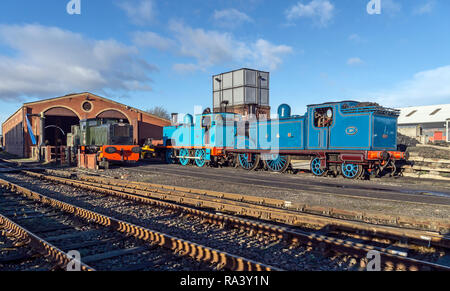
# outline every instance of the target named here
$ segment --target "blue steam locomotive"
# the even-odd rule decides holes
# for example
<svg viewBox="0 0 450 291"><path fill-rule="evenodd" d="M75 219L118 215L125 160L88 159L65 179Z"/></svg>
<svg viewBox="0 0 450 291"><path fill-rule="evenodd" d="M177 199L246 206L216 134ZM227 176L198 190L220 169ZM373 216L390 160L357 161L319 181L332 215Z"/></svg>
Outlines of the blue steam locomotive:
<svg viewBox="0 0 450 291"><path fill-rule="evenodd" d="M310 171L317 176L324 176L328 174L341 175L351 180L369 174L396 173L396 162L407 159L406 153L397 150L397 121L399 114L398 110L386 108L374 103L364 103L353 101L339 102L308 106L305 116L291 115L291 108L285 104L278 107L278 119L249 119L234 113L207 113L194 116L186 115L183 124L165 127L163 133L163 148L167 162L185 165L193 163L200 167L208 165L225 166L239 166L250 171L262 167L274 172L284 172L289 169L292 160L298 158L310 158Z"/></svg>

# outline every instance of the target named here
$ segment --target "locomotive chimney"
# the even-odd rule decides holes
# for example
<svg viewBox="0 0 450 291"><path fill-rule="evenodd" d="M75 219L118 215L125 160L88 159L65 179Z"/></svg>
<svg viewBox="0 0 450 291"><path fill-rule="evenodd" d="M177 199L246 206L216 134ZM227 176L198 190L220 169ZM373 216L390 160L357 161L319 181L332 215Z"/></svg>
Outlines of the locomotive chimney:
<svg viewBox="0 0 450 291"><path fill-rule="evenodd" d="M229 101L223 101L221 102L221 106L220 110L222 113L226 113L227 111L227 107L229 103Z"/></svg>
<svg viewBox="0 0 450 291"><path fill-rule="evenodd" d="M171 116L171 122L172 126L176 126L178 123L178 113L172 113Z"/></svg>

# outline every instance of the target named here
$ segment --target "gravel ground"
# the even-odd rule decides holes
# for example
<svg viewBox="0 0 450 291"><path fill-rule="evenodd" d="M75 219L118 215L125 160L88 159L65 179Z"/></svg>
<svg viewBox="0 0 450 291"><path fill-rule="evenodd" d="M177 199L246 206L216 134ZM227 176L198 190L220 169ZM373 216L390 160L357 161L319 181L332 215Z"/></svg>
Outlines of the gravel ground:
<svg viewBox="0 0 450 291"><path fill-rule="evenodd" d="M181 257L166 249L156 246L152 246L148 243L131 236L114 231L107 227L103 227L96 224L91 224L70 214L63 212L57 212L57 215L47 216L39 216L40 214L51 212L51 207L42 204L28 203L29 200L19 196L4 196L0 194L3 203L7 202L7 206L0 205L0 212L5 213L15 213L11 219L17 222L23 227L36 234L45 240L50 239L50 243L60 249L65 251L76 250L80 252L82 261L90 256L106 253L113 251L134 248L146 248L148 249L124 256L120 256L104 260L88 262L86 263L97 270L107 271L110 270L122 270L125 268L133 267L141 263L148 263L148 270L167 271L183 271L187 270L202 271L214 270L215 266L207 266L206 264L200 263L189 257ZM22 266L11 263L9 267L12 270L22 270ZM76 237L54 239L58 236L71 234L72 235L76 234ZM153 264L154 260L158 260L165 257L164 261ZM20 247L19 251L28 251L28 248L22 249ZM56 231L51 229L64 227Z"/></svg>
<svg viewBox="0 0 450 291"><path fill-rule="evenodd" d="M24 246L17 246L18 241L12 237L8 237L0 233L0 271L44 271L51 270L54 266L54 264L38 254L32 249L26 245ZM1 263L2 259L17 255L23 254L25 253L28 257L27 259L9 262Z"/></svg>
<svg viewBox="0 0 450 291"><path fill-rule="evenodd" d="M425 158L450 159L450 150L438 149L430 147L410 147L409 146L408 151L412 153L418 153L420 156Z"/></svg>
<svg viewBox="0 0 450 291"><path fill-rule="evenodd" d="M406 148L415 147L418 143L419 145L419 141L414 138L409 137L399 133L398 132L397 143L400 147L404 147L404 148L400 150L404 150Z"/></svg>
<svg viewBox="0 0 450 291"><path fill-rule="evenodd" d="M7 235L6 230L0 228L0 271L41 271L52 270L54 266L52 262L48 260L44 257L40 255L34 250L26 244L24 244L18 240L14 237ZM22 255L26 255L26 259L19 259L15 261L2 262L4 259L16 256L20 256Z"/></svg>
<svg viewBox="0 0 450 291"><path fill-rule="evenodd" d="M358 197L337 195L333 194L331 188L329 193L286 189L250 184L236 183L210 179L201 178L185 177L177 174L159 173L155 171L143 173L134 171L134 169L145 169L145 166L135 168L115 168L108 170L100 170L100 174L132 181L136 181L209 190L250 195L273 198L315 206L332 207L334 208L380 214L424 218L431 218L448 222L450 218L450 206L442 205L429 205L422 203L374 199L365 197ZM370 185L391 186L400 187L405 186L419 189L420 185L415 185L409 182L409 179L402 178L400 182L391 180L374 181L338 181L341 183L350 183L353 185ZM285 174L275 174L264 172L255 172L251 174L257 179L268 177L272 178L277 175L283 175L283 177L291 177L292 181L296 183L302 183L297 179L297 175ZM218 175L226 175L230 171L234 173L241 173L248 176L248 172L238 169L206 169L211 173ZM308 179L314 179L320 182L333 183L337 179L324 177L319 178L313 177L308 177ZM435 187L427 185L427 190L423 192L428 192ZM435 190L442 188L443 183L438 185ZM175 164L168 167L179 168Z"/></svg>
<svg viewBox="0 0 450 291"><path fill-rule="evenodd" d="M6 174L6 178L14 182L24 183L25 186L49 196L110 216L135 224L221 250L288 270L356 270L360 268L357 260L348 256L338 256L326 257L308 247L298 246L290 246L271 237L263 235L255 236L249 236L246 232L234 229L226 230L214 225L202 223L200 218L183 216L179 214L169 212L165 209L153 208L147 205L140 205L121 199L90 192L63 185L57 185L43 181L39 181L31 178L13 174Z"/></svg>

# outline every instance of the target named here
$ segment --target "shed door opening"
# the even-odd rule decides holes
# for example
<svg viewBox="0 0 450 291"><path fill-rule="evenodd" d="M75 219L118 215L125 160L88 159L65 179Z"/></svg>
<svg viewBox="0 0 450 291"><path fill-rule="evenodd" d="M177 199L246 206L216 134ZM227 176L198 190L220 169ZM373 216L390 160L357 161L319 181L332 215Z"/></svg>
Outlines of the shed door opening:
<svg viewBox="0 0 450 291"><path fill-rule="evenodd" d="M78 125L80 121L76 114L68 109L59 107L48 110L45 114L45 127L44 144L47 146L63 146L67 145L67 133L71 133L71 127L74 125Z"/></svg>
<svg viewBox="0 0 450 291"><path fill-rule="evenodd" d="M99 114L96 118L101 119L119 119L123 121L123 123L127 123L130 124L130 122L126 116L122 113L116 110L108 110Z"/></svg>

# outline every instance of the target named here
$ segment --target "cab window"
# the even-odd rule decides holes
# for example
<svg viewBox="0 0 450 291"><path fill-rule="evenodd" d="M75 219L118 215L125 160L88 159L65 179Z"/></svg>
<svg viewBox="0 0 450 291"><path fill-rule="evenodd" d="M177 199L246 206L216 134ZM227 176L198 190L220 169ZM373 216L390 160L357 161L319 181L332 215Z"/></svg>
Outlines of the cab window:
<svg viewBox="0 0 450 291"><path fill-rule="evenodd" d="M331 107L324 107L326 108L321 108L315 109L314 114L314 126L320 128L329 127L332 125L334 116L333 108Z"/></svg>

